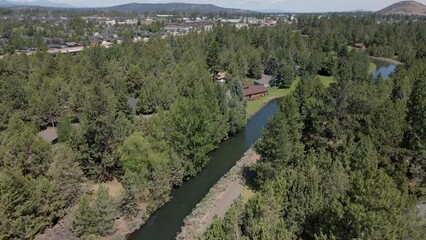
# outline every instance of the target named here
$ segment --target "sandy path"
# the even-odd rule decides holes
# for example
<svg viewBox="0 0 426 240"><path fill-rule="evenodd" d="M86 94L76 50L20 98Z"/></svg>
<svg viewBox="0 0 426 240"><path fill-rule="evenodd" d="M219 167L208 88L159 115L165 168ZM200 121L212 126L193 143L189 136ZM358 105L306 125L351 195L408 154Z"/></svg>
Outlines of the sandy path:
<svg viewBox="0 0 426 240"><path fill-rule="evenodd" d="M223 217L235 201L240 195L245 185L243 175L243 169L250 166L254 165L260 157L250 148L229 172L214 185L204 199L199 203L188 217L184 221L185 223L176 239L185 240L197 239L205 233L212 223L215 216Z"/></svg>
<svg viewBox="0 0 426 240"><path fill-rule="evenodd" d="M228 188L223 194L223 196L220 202L218 202L212 212L212 214L208 214L208 219L210 223L211 223L214 216L224 217L226 213L236 199L238 198L242 191L244 186L239 182L232 182L230 186L228 186Z"/></svg>
<svg viewBox="0 0 426 240"><path fill-rule="evenodd" d="M402 65L403 63L394 59L390 58L378 57L370 56L371 58L375 60L388 62L396 65Z"/></svg>

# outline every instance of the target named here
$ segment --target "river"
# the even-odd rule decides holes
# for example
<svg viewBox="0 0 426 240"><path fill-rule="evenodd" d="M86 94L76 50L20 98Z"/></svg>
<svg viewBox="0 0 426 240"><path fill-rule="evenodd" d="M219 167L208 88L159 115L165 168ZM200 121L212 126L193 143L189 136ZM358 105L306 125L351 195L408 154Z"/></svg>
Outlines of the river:
<svg viewBox="0 0 426 240"><path fill-rule="evenodd" d="M373 73L373 77L376 79L379 75L383 78L381 79L387 79L392 72L396 71L397 66L394 64L389 62L377 60L373 60L373 63L376 64L377 68L376 69Z"/></svg>
<svg viewBox="0 0 426 240"><path fill-rule="evenodd" d="M171 195L172 199L162 207L155 212L140 229L131 234L128 238L130 240L163 240L174 239L179 231L186 216L190 214L193 209L203 198L207 194L209 190L224 174L228 172L250 147L258 140L261 135L262 131L268 120L271 117L277 112L279 107L278 100L273 100L263 108L253 117L248 122L245 128L241 132L221 143L218 149L209 154L211 159L204 169L195 177L185 183L179 188L173 190Z"/></svg>

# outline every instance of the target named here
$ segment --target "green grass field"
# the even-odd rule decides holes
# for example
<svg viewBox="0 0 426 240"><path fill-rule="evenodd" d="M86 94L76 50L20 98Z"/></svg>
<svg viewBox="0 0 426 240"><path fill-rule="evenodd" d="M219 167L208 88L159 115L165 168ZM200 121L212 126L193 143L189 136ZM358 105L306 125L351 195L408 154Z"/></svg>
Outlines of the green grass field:
<svg viewBox="0 0 426 240"><path fill-rule="evenodd" d="M296 87L299 80L297 80L299 79L295 80L290 88L286 89L269 88L269 93L268 95L256 100L247 102L246 112L248 117L251 117L265 105L270 101L277 98L283 97L294 91Z"/></svg>
<svg viewBox="0 0 426 240"><path fill-rule="evenodd" d="M334 77L330 76L326 76L318 75L318 76L325 87L329 87L334 81Z"/></svg>
<svg viewBox="0 0 426 240"><path fill-rule="evenodd" d="M369 72L370 74L374 72L376 70L377 66L377 65L371 62L370 63L369 68Z"/></svg>
<svg viewBox="0 0 426 240"><path fill-rule="evenodd" d="M254 84L254 80L255 81L258 79L246 78L245 78L243 83L247 83Z"/></svg>
<svg viewBox="0 0 426 240"><path fill-rule="evenodd" d="M285 89L269 88L269 93L268 95L256 100L252 101L248 101L246 109L247 117L250 118L264 106L269 102L274 99L283 97L294 91L300 79L298 77L293 83L291 87L287 89ZM321 81L324 85L326 87L330 86L330 84L334 82L334 78L332 77L322 76L318 75Z"/></svg>
<svg viewBox="0 0 426 240"><path fill-rule="evenodd" d="M246 186L242 189L241 196L242 198L244 203L246 203L252 198L255 196L255 192L251 189Z"/></svg>

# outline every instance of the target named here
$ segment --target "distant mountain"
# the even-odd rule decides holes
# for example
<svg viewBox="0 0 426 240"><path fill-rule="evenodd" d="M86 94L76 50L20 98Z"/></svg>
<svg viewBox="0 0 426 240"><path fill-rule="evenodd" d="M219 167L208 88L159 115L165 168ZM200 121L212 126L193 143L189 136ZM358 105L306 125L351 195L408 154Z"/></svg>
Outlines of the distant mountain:
<svg viewBox="0 0 426 240"><path fill-rule="evenodd" d="M0 0L0 7L12 7L17 5L13 3L6 0Z"/></svg>
<svg viewBox="0 0 426 240"><path fill-rule="evenodd" d="M290 12L285 10L279 9L258 9L260 10L255 10L255 11L263 13L290 13Z"/></svg>
<svg viewBox="0 0 426 240"><path fill-rule="evenodd" d="M58 8L73 8L73 6L67 4L61 3L51 2L46 0L28 1L14 1L0 0L0 7L30 7L28 6L35 7L39 7Z"/></svg>
<svg viewBox="0 0 426 240"><path fill-rule="evenodd" d="M109 11L130 12L136 12L140 13L149 12L169 12L173 11L187 13L197 12L204 13L214 13L225 12L234 13L243 12L241 13L248 12L252 11L239 9L225 8L220 7L210 4L201 4L179 3L166 3L162 4L148 3L130 3L128 4L120 5L116 6L101 8L96 8L99 10Z"/></svg>
<svg viewBox="0 0 426 240"><path fill-rule="evenodd" d="M393 14L400 15L417 15L426 16L426 6L422 4L415 1L401 1L383 9L377 12L378 14L389 15Z"/></svg>
<svg viewBox="0 0 426 240"><path fill-rule="evenodd" d="M373 12L371 10L361 9L355 9L348 12L364 12L368 13L369 12Z"/></svg>
<svg viewBox="0 0 426 240"><path fill-rule="evenodd" d="M179 3L166 3L162 4L150 3L132 3L108 7L92 8L88 8L76 7L66 4L50 2L46 0L42 0L22 2L13 2L5 0L0 0L0 7L15 8L34 8L34 7L42 9L45 8L49 8L72 9L80 11L88 11L90 10L101 11L134 12L140 13L151 12L172 12L191 13L195 12L204 13L219 13L223 12L232 13L254 13L254 11L245 10L241 9L225 8L216 6L212 4L201 4Z"/></svg>

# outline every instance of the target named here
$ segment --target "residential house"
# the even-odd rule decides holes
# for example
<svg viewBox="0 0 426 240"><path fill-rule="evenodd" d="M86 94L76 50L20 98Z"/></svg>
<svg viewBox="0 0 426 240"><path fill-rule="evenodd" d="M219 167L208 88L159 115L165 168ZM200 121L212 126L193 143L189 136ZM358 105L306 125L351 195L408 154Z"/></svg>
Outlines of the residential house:
<svg viewBox="0 0 426 240"><path fill-rule="evenodd" d="M48 47L50 49L60 49L64 47L62 44L49 44Z"/></svg>
<svg viewBox="0 0 426 240"><path fill-rule="evenodd" d="M143 41L142 37L138 36L134 36L133 38L133 42L139 42Z"/></svg>
<svg viewBox="0 0 426 240"><path fill-rule="evenodd" d="M112 20L106 21L105 24L111 26L113 26L117 24L117 23L114 19Z"/></svg>
<svg viewBox="0 0 426 240"><path fill-rule="evenodd" d="M45 130L38 133L38 137L39 136L45 140L47 142L54 144L56 144L58 140L57 129L57 128L50 127Z"/></svg>
<svg viewBox="0 0 426 240"><path fill-rule="evenodd" d="M64 45L68 47L76 47L80 46L80 44L76 42L65 42Z"/></svg>
<svg viewBox="0 0 426 240"><path fill-rule="evenodd" d="M238 23L234 24L237 29L246 28L244 27L248 27L250 26L246 23Z"/></svg>
<svg viewBox="0 0 426 240"><path fill-rule="evenodd" d="M138 19L127 19L125 22L125 24L130 25L136 25L138 23Z"/></svg>
<svg viewBox="0 0 426 240"><path fill-rule="evenodd" d="M92 47L101 45L103 41L98 39L93 39L91 40L90 41L90 46Z"/></svg>
<svg viewBox="0 0 426 240"><path fill-rule="evenodd" d="M255 85L247 83L243 85L243 89L244 95L245 96L247 100L255 100L267 95L268 93L268 92L267 88L262 85Z"/></svg>
<svg viewBox="0 0 426 240"><path fill-rule="evenodd" d="M78 53L79 53L84 50L84 47L80 46L78 47L66 47L59 49L49 49L48 52L50 54L59 54L57 53L68 54L74 55Z"/></svg>
<svg viewBox="0 0 426 240"><path fill-rule="evenodd" d="M102 47L109 48L113 45L113 43L108 41L104 41L100 44Z"/></svg>
<svg viewBox="0 0 426 240"><path fill-rule="evenodd" d="M120 18L119 20L118 18L117 24L120 25L125 25L126 24L126 20L128 20L124 18Z"/></svg>
<svg viewBox="0 0 426 240"><path fill-rule="evenodd" d="M360 49L367 49L367 45L364 43L356 43L352 46L355 48Z"/></svg>

